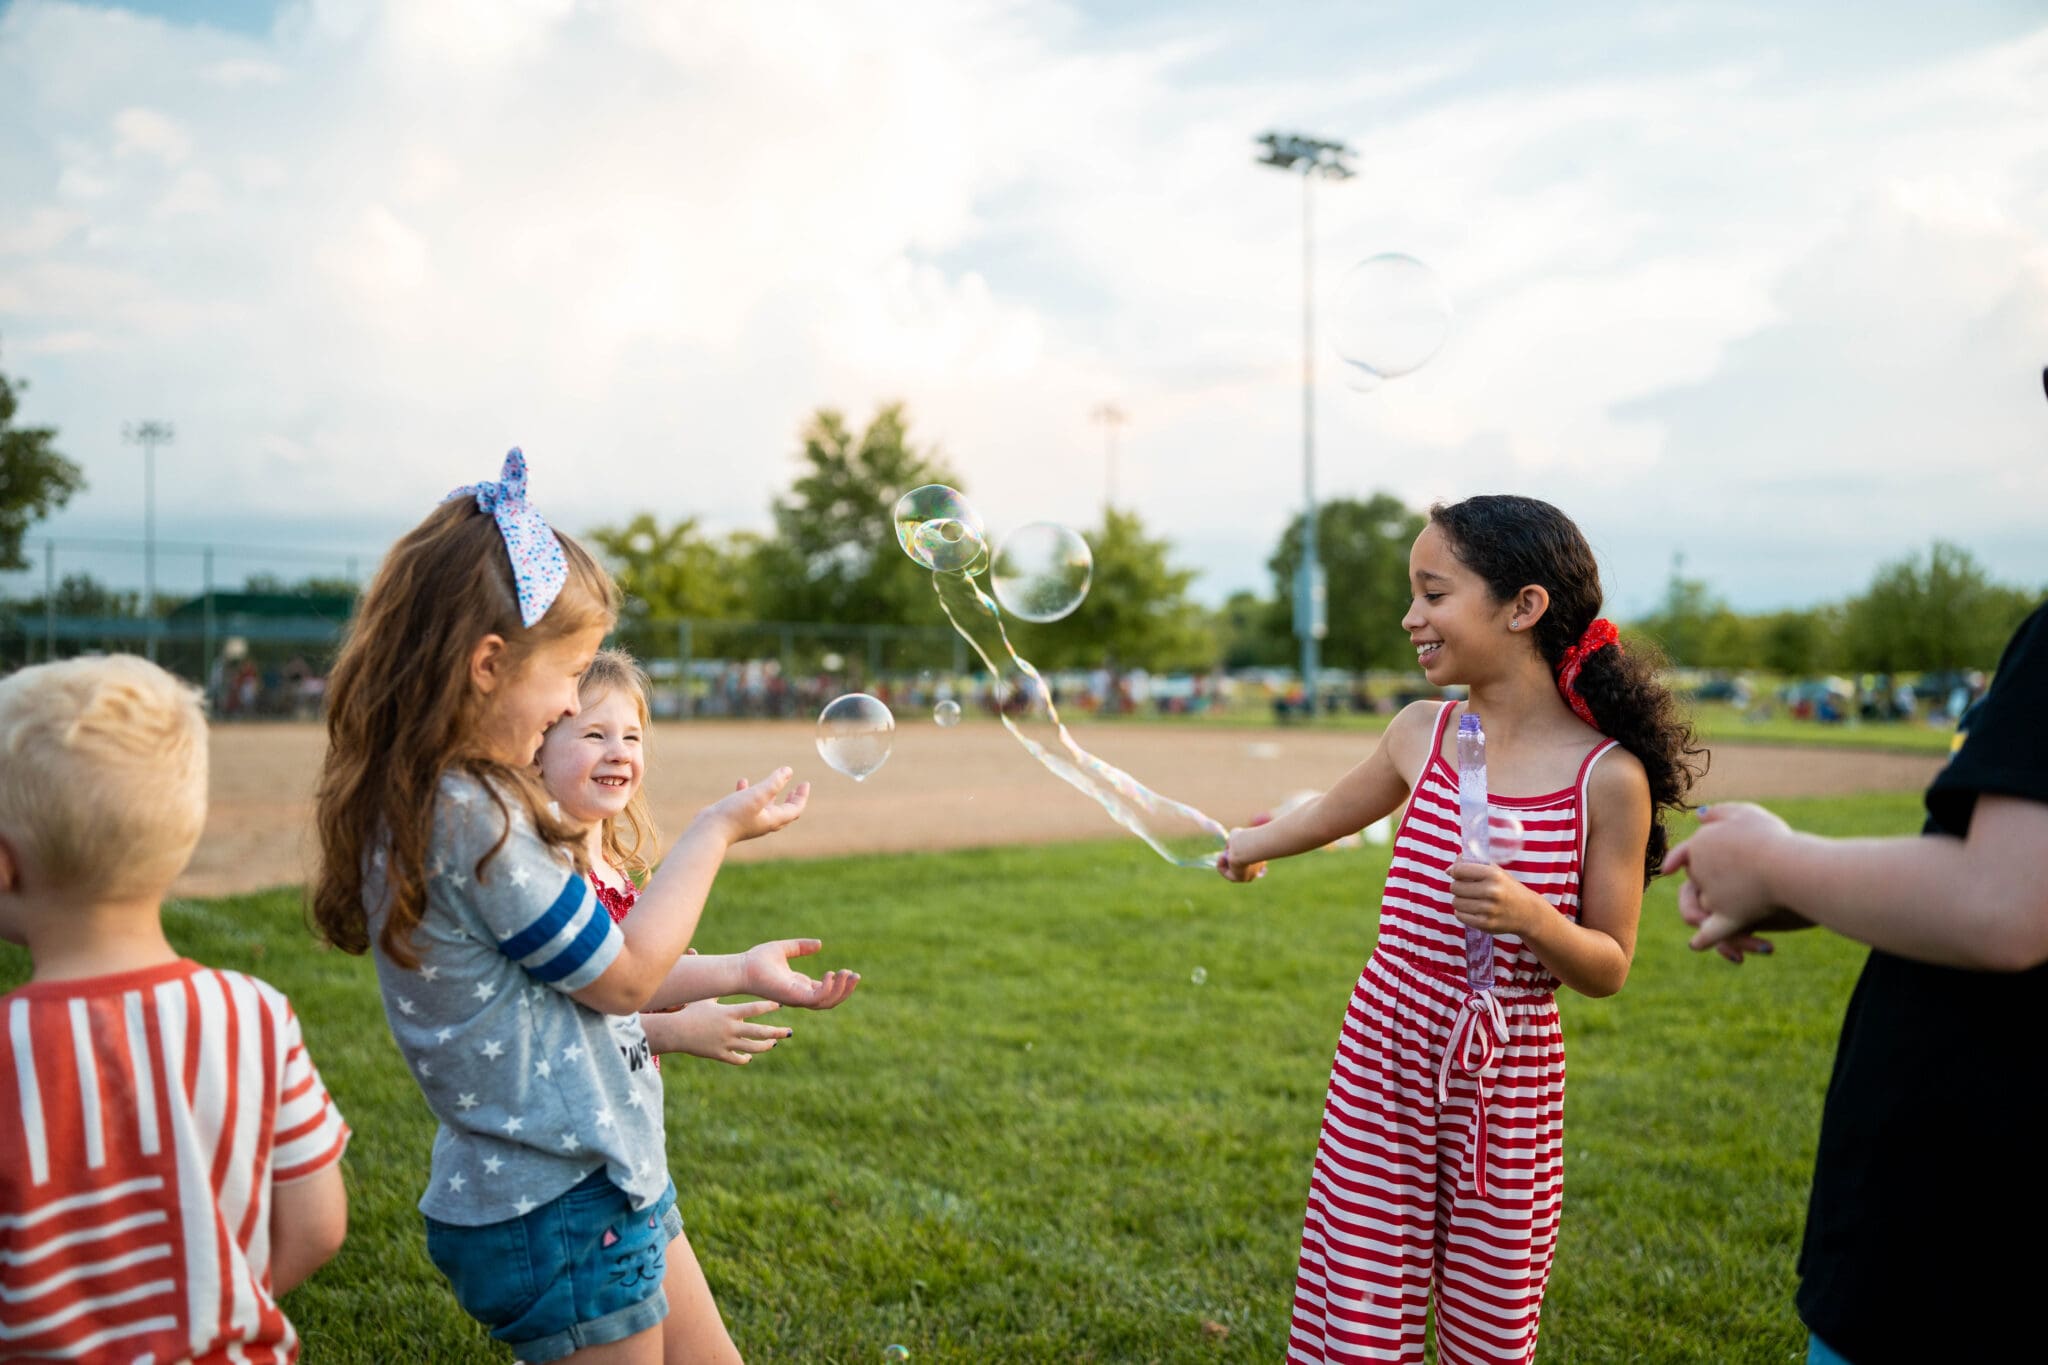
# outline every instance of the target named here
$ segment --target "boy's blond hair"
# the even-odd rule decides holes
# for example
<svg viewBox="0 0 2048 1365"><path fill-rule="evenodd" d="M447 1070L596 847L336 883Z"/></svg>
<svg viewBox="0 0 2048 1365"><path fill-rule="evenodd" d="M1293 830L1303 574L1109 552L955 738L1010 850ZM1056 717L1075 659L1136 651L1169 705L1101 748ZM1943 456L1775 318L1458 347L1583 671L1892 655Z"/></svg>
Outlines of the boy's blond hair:
<svg viewBox="0 0 2048 1365"><path fill-rule="evenodd" d="M189 860L205 823L208 771L207 726L194 691L157 666L130 654L39 664L0 680L0 831L52 887L80 897L105 900L161 896Z"/></svg>

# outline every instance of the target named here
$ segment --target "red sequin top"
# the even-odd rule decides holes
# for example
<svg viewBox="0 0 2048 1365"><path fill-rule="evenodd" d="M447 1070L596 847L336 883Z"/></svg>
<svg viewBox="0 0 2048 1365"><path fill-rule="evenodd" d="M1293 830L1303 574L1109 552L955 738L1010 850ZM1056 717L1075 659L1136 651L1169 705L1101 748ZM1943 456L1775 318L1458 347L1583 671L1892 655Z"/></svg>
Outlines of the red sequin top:
<svg viewBox="0 0 2048 1365"><path fill-rule="evenodd" d="M628 879L623 888L613 888L592 877L592 887L601 904L605 907L615 923L621 922L637 901L638 887Z"/></svg>
<svg viewBox="0 0 2048 1365"><path fill-rule="evenodd" d="M629 878L623 887L616 889L599 881L593 875L591 884L597 898L606 909L615 923L622 923L624 918L637 901L638 887ZM656 1067L660 1068L660 1057L652 1058Z"/></svg>

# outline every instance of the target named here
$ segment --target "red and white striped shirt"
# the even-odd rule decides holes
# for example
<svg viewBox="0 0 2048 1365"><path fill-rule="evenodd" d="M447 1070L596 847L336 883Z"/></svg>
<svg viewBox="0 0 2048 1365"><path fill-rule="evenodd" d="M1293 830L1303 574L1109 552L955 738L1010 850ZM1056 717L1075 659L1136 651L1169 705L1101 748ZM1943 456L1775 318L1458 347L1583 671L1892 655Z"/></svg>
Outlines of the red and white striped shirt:
<svg viewBox="0 0 2048 1365"><path fill-rule="evenodd" d="M132 1362L291 1362L297 1357L298 1338L269 1293L271 1187L316 1173L338 1159L350 1134L303 1046L297 1021L284 995L259 979L182 960L153 968L84 980L33 983L0 998L0 1359L69 1359Z"/></svg>

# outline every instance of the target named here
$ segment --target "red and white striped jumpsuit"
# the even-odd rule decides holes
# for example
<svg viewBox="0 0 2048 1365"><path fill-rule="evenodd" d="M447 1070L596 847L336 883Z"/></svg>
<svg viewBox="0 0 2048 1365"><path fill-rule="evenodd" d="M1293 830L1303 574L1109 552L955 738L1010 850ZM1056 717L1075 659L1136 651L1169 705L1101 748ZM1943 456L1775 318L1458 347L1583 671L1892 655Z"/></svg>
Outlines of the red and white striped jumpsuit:
<svg viewBox="0 0 2048 1365"><path fill-rule="evenodd" d="M1443 730L1456 705L1448 702L1438 714L1430 752L1394 841L1375 948L1356 985L1338 1043L1307 1207L1290 1341L1289 1361L1393 1361L1421 1365L1431 1288L1435 1287L1440 1365L1531 1361L1561 1210L1565 1058L1553 992L1560 984L1515 936L1497 938L1494 1003L1466 987L1463 927L1452 914L1448 872L1459 851L1458 773L1442 756ZM1503 866L1569 917L1578 915L1587 779L1610 739L1586 755L1573 787L1538 797L1491 797L1524 824L1524 848Z"/></svg>

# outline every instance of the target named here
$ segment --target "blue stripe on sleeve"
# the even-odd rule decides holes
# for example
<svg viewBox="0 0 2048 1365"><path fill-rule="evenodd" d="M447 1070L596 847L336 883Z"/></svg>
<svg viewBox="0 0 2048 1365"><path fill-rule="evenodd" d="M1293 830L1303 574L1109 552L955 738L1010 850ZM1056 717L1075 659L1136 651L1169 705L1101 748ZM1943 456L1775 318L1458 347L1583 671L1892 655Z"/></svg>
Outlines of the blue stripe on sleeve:
<svg viewBox="0 0 2048 1365"><path fill-rule="evenodd" d="M589 893L581 875L571 874L555 901L536 919L518 933L499 942L500 951L513 960L523 959L547 943L564 929Z"/></svg>
<svg viewBox="0 0 2048 1365"><path fill-rule="evenodd" d="M568 945L547 962L527 968L536 979L545 982L558 981L574 972L587 963L605 941L613 926L608 913L591 897L591 914L583 928Z"/></svg>

